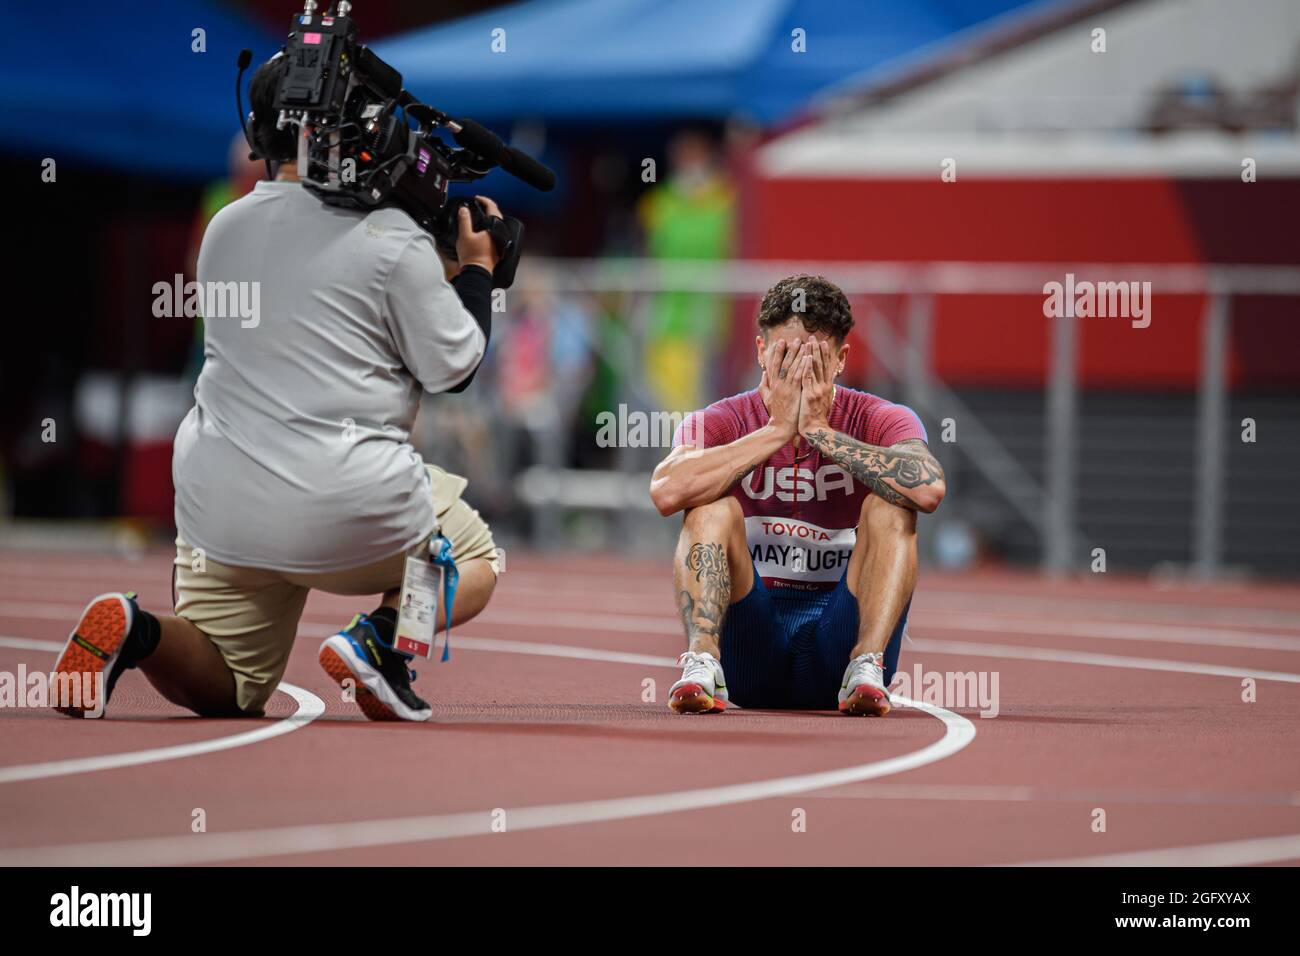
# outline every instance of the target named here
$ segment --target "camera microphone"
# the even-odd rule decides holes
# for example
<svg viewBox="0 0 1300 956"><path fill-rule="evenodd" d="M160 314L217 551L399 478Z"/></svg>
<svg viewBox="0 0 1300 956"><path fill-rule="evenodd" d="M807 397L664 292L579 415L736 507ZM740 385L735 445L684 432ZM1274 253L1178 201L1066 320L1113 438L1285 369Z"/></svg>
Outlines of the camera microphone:
<svg viewBox="0 0 1300 956"><path fill-rule="evenodd" d="M512 147L506 147L500 166L517 178L541 191L551 191L556 183L556 176L553 170L526 154Z"/></svg>
<svg viewBox="0 0 1300 956"><path fill-rule="evenodd" d="M538 190L549 191L554 188L556 181L555 173L543 164L517 149L508 146L494 133L471 119L459 119L448 122L448 128L452 131L455 141L462 147L488 160Z"/></svg>

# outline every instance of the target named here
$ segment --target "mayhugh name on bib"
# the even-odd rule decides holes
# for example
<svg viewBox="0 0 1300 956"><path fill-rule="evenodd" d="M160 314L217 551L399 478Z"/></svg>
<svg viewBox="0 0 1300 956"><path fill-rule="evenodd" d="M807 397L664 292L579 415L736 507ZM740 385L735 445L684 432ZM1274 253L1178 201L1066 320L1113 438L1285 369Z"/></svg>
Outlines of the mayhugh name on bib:
<svg viewBox="0 0 1300 956"><path fill-rule="evenodd" d="M820 583L837 581L848 564L856 538L856 528L827 529L806 521L749 515L745 520L747 541L756 568L761 578L793 582Z"/></svg>

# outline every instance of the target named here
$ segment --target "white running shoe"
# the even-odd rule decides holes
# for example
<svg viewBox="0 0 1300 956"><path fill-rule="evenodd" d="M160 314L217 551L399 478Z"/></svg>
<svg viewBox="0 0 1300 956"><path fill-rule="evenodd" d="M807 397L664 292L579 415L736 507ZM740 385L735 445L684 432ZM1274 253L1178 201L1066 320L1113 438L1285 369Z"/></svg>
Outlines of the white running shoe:
<svg viewBox="0 0 1300 956"><path fill-rule="evenodd" d="M678 659L678 664L684 665L682 677L670 689L669 707L677 714L719 713L724 710L728 702L728 693L722 668L718 660L711 654L686 651Z"/></svg>
<svg viewBox="0 0 1300 956"><path fill-rule="evenodd" d="M847 666L838 695L840 713L859 716L885 716L891 709L890 697L884 684L882 667L883 657L882 653L866 653L852 659Z"/></svg>

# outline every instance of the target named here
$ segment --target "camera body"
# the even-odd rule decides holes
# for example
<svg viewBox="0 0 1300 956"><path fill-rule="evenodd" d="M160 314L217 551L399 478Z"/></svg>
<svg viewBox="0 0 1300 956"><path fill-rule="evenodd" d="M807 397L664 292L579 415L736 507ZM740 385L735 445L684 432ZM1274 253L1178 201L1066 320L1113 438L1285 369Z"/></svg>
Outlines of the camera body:
<svg viewBox="0 0 1300 956"><path fill-rule="evenodd" d="M314 0L307 0L303 12L293 18L283 52L286 62L273 105L278 112L277 127L296 129L298 177L327 204L365 209L394 205L404 210L446 250L455 248L458 204L448 204L448 186L454 182L473 182L513 158L526 159L472 121L457 121L404 91L400 73L359 42L357 24L349 14L352 4L340 0L338 12L317 12ZM523 224L511 217L491 220L471 201L477 227L490 231L501 259L493 279L498 288L512 283L519 256ZM453 147L433 132L441 126L457 137L470 134L479 150Z"/></svg>

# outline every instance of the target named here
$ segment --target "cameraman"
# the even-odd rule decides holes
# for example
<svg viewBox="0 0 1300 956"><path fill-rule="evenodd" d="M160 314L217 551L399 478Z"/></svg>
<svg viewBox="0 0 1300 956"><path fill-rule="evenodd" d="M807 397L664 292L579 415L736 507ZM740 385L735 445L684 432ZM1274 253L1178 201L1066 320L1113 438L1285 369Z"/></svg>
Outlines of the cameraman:
<svg viewBox="0 0 1300 956"><path fill-rule="evenodd" d="M490 291L498 254L487 232L473 232L468 211L460 210L457 268L444 266L431 237L397 207L365 211L327 206L297 181L293 130L277 130L273 101L284 61L280 56L259 67L250 86L255 151L280 166L277 176L217 213L203 237L197 268L200 285L240 283L260 310L251 321L206 314L205 362L195 390L195 405L177 431L173 462L177 536L173 589L176 616L156 616L138 607L132 594L104 594L89 605L55 669L105 675L107 697L122 670L138 666L164 697L201 715L260 714L282 678L308 593L314 588L345 595L382 595L376 608L321 645L320 662L336 681L354 680L357 702L369 719L428 720L432 708L410 688L409 657L391 649L407 554L426 556L434 532L449 538L459 573L452 624L468 621L483 609L495 588L499 559L488 525L461 499L466 480L424 463L408 441L423 390L461 392L473 378L490 338ZM476 197L488 215L501 215L493 200Z"/></svg>

